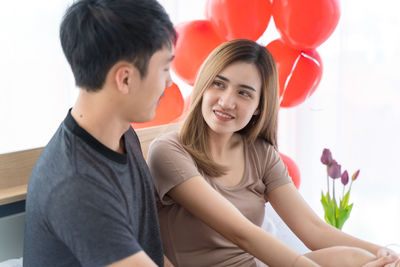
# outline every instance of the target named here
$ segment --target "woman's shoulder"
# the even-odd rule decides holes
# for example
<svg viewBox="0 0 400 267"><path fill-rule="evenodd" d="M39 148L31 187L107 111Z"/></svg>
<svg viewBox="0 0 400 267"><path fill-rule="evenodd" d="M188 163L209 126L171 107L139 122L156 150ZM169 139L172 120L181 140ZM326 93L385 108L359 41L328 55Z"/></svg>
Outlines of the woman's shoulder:
<svg viewBox="0 0 400 267"><path fill-rule="evenodd" d="M256 150L261 151L273 151L277 150L275 148L270 142L263 138L259 137L254 141L253 145Z"/></svg>
<svg viewBox="0 0 400 267"><path fill-rule="evenodd" d="M179 144L179 136L178 132L172 131L174 132L170 132L162 134L155 138L152 142L152 143L161 142L178 142Z"/></svg>
<svg viewBox="0 0 400 267"><path fill-rule="evenodd" d="M147 158L147 162L152 174L157 179L167 179L164 177L169 177L173 180L178 177L183 178L191 177L199 175L195 163L190 155L179 141L179 134L176 132L171 132L160 135L152 141L149 148ZM171 177L166 173L174 174L175 178Z"/></svg>
<svg viewBox="0 0 400 267"><path fill-rule="evenodd" d="M248 145L248 150L249 154L255 155L255 157L264 162L267 160L267 162L272 161L274 161L280 158L279 154L275 147L268 141L265 139L258 137L253 143Z"/></svg>
<svg viewBox="0 0 400 267"><path fill-rule="evenodd" d="M179 140L179 133L177 132L169 132L161 135L154 139L150 144L149 149L149 153L153 154L158 153L166 153L174 151L182 153L184 151L185 151L182 145Z"/></svg>
<svg viewBox="0 0 400 267"><path fill-rule="evenodd" d="M150 148L156 146L181 146L179 139L179 133L177 132L169 132L160 135L153 140L150 145Z"/></svg>

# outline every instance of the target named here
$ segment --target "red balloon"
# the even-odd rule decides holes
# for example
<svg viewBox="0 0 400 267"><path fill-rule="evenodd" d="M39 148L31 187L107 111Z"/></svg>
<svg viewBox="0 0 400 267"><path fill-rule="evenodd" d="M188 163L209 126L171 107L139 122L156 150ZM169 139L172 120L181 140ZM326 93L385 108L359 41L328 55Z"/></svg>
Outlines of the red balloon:
<svg viewBox="0 0 400 267"><path fill-rule="evenodd" d="M248 1L240 0L207 0L206 5L206 16L210 21L215 30L221 38L228 40L243 38L255 41L264 33L270 21L272 10L272 5L269 0L246 0Z"/></svg>
<svg viewBox="0 0 400 267"><path fill-rule="evenodd" d="M281 153L279 153L281 157L282 160L286 166L288 170L289 175L291 178L296 188L299 189L301 180L300 171L296 163L289 157Z"/></svg>
<svg viewBox="0 0 400 267"><path fill-rule="evenodd" d="M159 125L167 124L171 122L180 117L183 111L184 105L184 100L180 91L180 90L174 82L171 86L165 89L163 97L160 99L159 104L156 109L156 114L154 119L150 121L142 123L131 123L132 127L136 129L144 128Z"/></svg>
<svg viewBox="0 0 400 267"><path fill-rule="evenodd" d="M273 15L275 24L277 29L280 33L283 41L292 47L299 50L314 49L327 40L338 24L340 13L339 0L304 0L298 1L278 0L274 0L273 5Z"/></svg>
<svg viewBox="0 0 400 267"><path fill-rule="evenodd" d="M206 20L196 20L193 21L181 23L175 26L175 28L178 34L178 38L175 47L175 57L171 64L171 66L175 73L185 82L191 85L193 85L199 68L203 62L210 53L213 50L224 41L216 34L212 27L210 22Z"/></svg>
<svg viewBox="0 0 400 267"><path fill-rule="evenodd" d="M316 89L321 79L323 67L321 58L316 50L301 51L293 49L284 43L281 39L276 39L266 46L276 61L279 78L279 85L280 107L292 107L300 104L306 100Z"/></svg>
<svg viewBox="0 0 400 267"><path fill-rule="evenodd" d="M189 95L184 98L184 102L183 109L181 115L171 122L174 123L182 122L185 118L188 112L189 106L190 106L191 94Z"/></svg>

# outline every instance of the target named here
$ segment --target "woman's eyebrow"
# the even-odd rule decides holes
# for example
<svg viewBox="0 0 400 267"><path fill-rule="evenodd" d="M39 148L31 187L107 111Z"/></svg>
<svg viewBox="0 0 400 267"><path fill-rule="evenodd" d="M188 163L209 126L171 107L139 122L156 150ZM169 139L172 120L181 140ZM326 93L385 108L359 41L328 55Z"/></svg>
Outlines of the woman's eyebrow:
<svg viewBox="0 0 400 267"><path fill-rule="evenodd" d="M216 75L216 77L222 80L229 82L229 79L221 75Z"/></svg>
<svg viewBox="0 0 400 267"><path fill-rule="evenodd" d="M255 90L253 87L243 84L239 84L239 87L245 88L253 91L256 92L256 88ZM228 82L231 81L227 78L221 75L216 75L216 77L224 81Z"/></svg>

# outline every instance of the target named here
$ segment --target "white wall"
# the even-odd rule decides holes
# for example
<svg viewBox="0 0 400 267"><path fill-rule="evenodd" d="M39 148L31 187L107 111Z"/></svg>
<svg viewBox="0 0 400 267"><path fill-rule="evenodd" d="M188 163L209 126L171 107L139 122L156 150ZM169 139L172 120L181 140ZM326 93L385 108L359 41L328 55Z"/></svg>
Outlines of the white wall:
<svg viewBox="0 0 400 267"><path fill-rule="evenodd" d="M46 144L66 114L66 110L71 106L76 96L77 89L75 89L72 74L62 52L58 37L58 30L61 19L69 1L51 0L31 1L26 0L22 1L8 1L2 4L0 11L0 75L1 79L0 92L0 153L8 152L42 146Z"/></svg>

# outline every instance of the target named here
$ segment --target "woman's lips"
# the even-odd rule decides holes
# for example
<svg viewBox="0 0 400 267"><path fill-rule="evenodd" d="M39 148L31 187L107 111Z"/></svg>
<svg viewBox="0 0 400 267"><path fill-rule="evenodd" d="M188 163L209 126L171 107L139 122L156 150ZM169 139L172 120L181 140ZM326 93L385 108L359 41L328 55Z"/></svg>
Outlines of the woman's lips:
<svg viewBox="0 0 400 267"><path fill-rule="evenodd" d="M214 113L216 117L220 120L225 121L229 121L235 118L231 115L227 113L217 110L213 110Z"/></svg>

